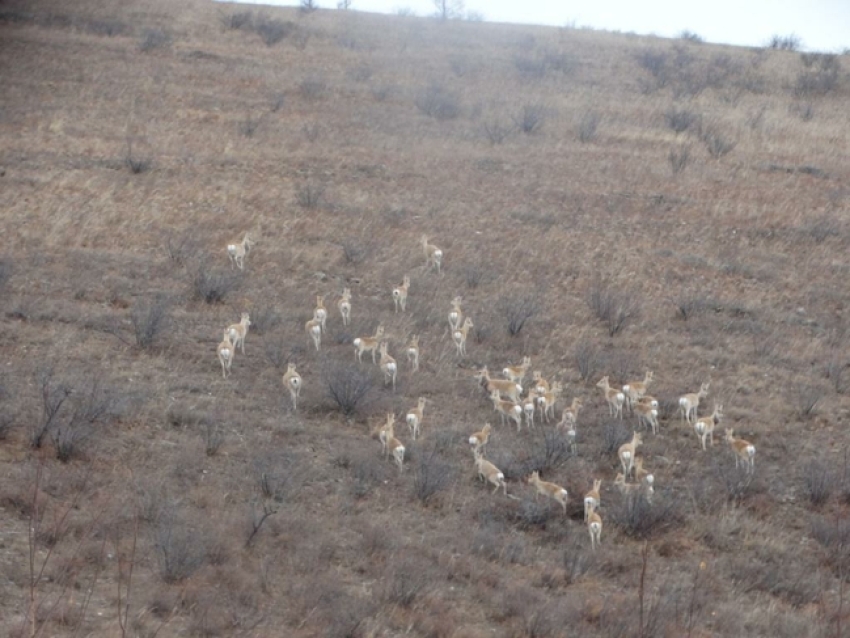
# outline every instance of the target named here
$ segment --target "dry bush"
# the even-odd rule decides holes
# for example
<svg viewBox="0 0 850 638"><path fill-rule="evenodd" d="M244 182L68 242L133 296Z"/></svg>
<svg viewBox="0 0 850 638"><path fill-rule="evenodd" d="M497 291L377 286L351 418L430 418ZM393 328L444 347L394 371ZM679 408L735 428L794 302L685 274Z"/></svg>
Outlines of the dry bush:
<svg viewBox="0 0 850 638"><path fill-rule="evenodd" d="M296 190L296 201L301 207L310 210L317 209L322 201L325 193L326 188L324 184L311 182L308 181L300 185Z"/></svg>
<svg viewBox="0 0 850 638"><path fill-rule="evenodd" d="M804 465L801 471L801 476L804 491L810 503L815 506L818 507L826 503L832 494L836 484L836 478L832 473L827 465L818 460L811 460Z"/></svg>
<svg viewBox="0 0 850 638"><path fill-rule="evenodd" d="M824 377L828 379L835 391L840 394L844 394L847 390L848 385L847 380L847 370L850 365L850 359L845 355L837 351L833 351L826 354L827 361L824 365Z"/></svg>
<svg viewBox="0 0 850 638"><path fill-rule="evenodd" d="M250 315L251 326L250 330L258 335L267 335L281 325L282 321L282 317L275 306L262 303L251 308Z"/></svg>
<svg viewBox="0 0 850 638"><path fill-rule="evenodd" d="M298 90L302 97L311 100L316 100L322 98L326 94L328 89L327 82L320 76L311 76L302 80L298 85Z"/></svg>
<svg viewBox="0 0 850 638"><path fill-rule="evenodd" d="M602 433L602 442L601 453L606 456L617 453L621 445L630 441L632 437L633 431L629 429L622 423L618 421L609 421L603 424Z"/></svg>
<svg viewBox="0 0 850 638"><path fill-rule="evenodd" d="M274 19L261 15L255 21L254 30L260 37L265 44L270 47L276 44L292 33L295 29L296 25L289 21L282 21L278 19Z"/></svg>
<svg viewBox="0 0 850 638"><path fill-rule="evenodd" d="M252 11L241 11L230 14L221 14L219 19L222 26L226 29L251 31L254 27L254 17Z"/></svg>
<svg viewBox="0 0 850 638"><path fill-rule="evenodd" d="M240 134L245 137L252 138L257 131L262 121L262 117L256 117L249 114L245 116L245 118L237 122L237 129Z"/></svg>
<svg viewBox="0 0 850 638"><path fill-rule="evenodd" d="M441 121L455 119L461 114L462 107L459 95L447 89L439 83L434 82L420 92L415 100L415 104L422 113Z"/></svg>
<svg viewBox="0 0 850 638"><path fill-rule="evenodd" d="M565 465L572 456L569 443L565 436L560 432L550 428L533 429L529 436L525 437L522 444L519 448L518 458L522 466L520 470L522 478L537 470L542 476Z"/></svg>
<svg viewBox="0 0 850 638"><path fill-rule="evenodd" d="M539 295L526 293L518 296L511 294L504 295L497 301L496 308L503 316L506 322L506 327L509 335L514 337L519 335L527 321L536 315L540 309Z"/></svg>
<svg viewBox="0 0 850 638"><path fill-rule="evenodd" d="M185 514L172 507L162 512L154 532L154 548L160 571L160 575L164 582L169 583L179 582L191 576L207 562L209 557L209 541L202 528L190 524L186 519Z"/></svg>
<svg viewBox="0 0 850 638"><path fill-rule="evenodd" d="M416 460L413 464L413 495L425 506L450 485L454 477L454 466L445 459L438 451L438 445L435 444L429 451L425 452L419 449L419 446L409 446L416 448L412 456Z"/></svg>
<svg viewBox="0 0 850 638"><path fill-rule="evenodd" d="M680 501L671 495L663 494L656 494L651 504L642 492L629 498L622 498L612 507L608 511L608 517L623 533L632 538L639 539L648 539L656 537L671 529L680 527L684 521L684 516L680 509Z"/></svg>
<svg viewBox="0 0 850 638"><path fill-rule="evenodd" d="M197 267L191 281L191 288L194 298L209 304L223 303L226 297L240 287L243 277L238 273L232 271L210 268L206 262L201 262Z"/></svg>
<svg viewBox="0 0 850 638"><path fill-rule="evenodd" d="M539 131L546 119L546 110L544 105L533 103L523 105L519 112L511 117L516 127L522 132L526 134L531 134Z"/></svg>
<svg viewBox="0 0 850 638"><path fill-rule="evenodd" d="M671 169L675 175L683 171L687 166L690 160L690 145L682 144L675 148L673 148L669 151L668 158L671 168Z"/></svg>
<svg viewBox="0 0 850 638"><path fill-rule="evenodd" d="M582 380L586 382L595 379L605 362L604 355L602 351L597 345L586 339L582 339L576 343L572 354L574 363Z"/></svg>
<svg viewBox="0 0 850 638"><path fill-rule="evenodd" d="M771 37L766 45L770 49L788 51L797 51L801 45L801 39L795 34L783 36L776 34Z"/></svg>
<svg viewBox="0 0 850 638"><path fill-rule="evenodd" d="M359 365L346 363L334 360L327 360L322 367L321 376L328 396L346 417L351 417L361 408L370 402L375 385L373 376L365 369Z"/></svg>
<svg viewBox="0 0 850 638"><path fill-rule="evenodd" d="M403 608L410 608L426 593L433 578L432 569L422 559L412 555L405 555L388 565L377 594L383 602L397 605Z"/></svg>
<svg viewBox="0 0 850 638"><path fill-rule="evenodd" d="M192 260L199 254L200 247L195 233L187 230L177 235L170 232L166 239L165 244L167 253L171 262L177 266L183 266Z"/></svg>
<svg viewBox="0 0 850 638"><path fill-rule="evenodd" d="M730 139L715 125L707 127L701 132L700 137L709 153L712 157L717 158L723 157L732 151L736 147L736 142Z"/></svg>
<svg viewBox="0 0 850 638"><path fill-rule="evenodd" d="M487 121L482 124L482 130L484 134L493 146L494 145L501 144L514 130L514 126L503 122L500 118L497 118Z"/></svg>
<svg viewBox="0 0 850 638"><path fill-rule="evenodd" d="M148 301L137 301L131 312L131 317L136 345L143 350L147 350L151 348L159 337L171 327L171 317L170 313L171 305L169 300L163 295L159 295Z"/></svg>
<svg viewBox="0 0 850 638"><path fill-rule="evenodd" d="M586 296L587 303L592 312L607 326L609 336L613 337L620 332L633 320L640 314L640 300L638 296L628 291L613 288L600 280L596 280L592 284Z"/></svg>
<svg viewBox="0 0 850 638"><path fill-rule="evenodd" d="M159 28L148 28L143 31L142 37L139 43L139 50L143 52L147 52L170 45L172 38L167 32Z"/></svg>
<svg viewBox="0 0 850 638"><path fill-rule="evenodd" d="M708 300L702 296L691 292L683 291L670 298L677 311L677 316L686 321L691 318L706 311L710 305Z"/></svg>
<svg viewBox="0 0 850 638"><path fill-rule="evenodd" d="M578 138L580 142L585 143L592 141L597 136L598 127L601 122L602 118L600 114L594 111L587 111L582 117L579 123L578 130Z"/></svg>
<svg viewBox="0 0 850 638"><path fill-rule="evenodd" d="M813 417L817 412L818 405L826 395L826 391L824 387L818 384L803 383L794 388L789 394L794 406L796 415L801 419L805 420Z"/></svg>
<svg viewBox="0 0 850 638"><path fill-rule="evenodd" d="M224 432L217 420L211 419L202 423L201 435L204 443L204 449L207 456L212 457L216 455L226 439Z"/></svg>
<svg viewBox="0 0 850 638"><path fill-rule="evenodd" d="M153 162L149 157L140 157L134 154L131 141L128 140L127 145L127 149L124 161L125 164L133 174L140 174L146 172L151 169Z"/></svg>
<svg viewBox="0 0 850 638"><path fill-rule="evenodd" d="M805 68L797 76L793 91L796 97L822 96L834 91L838 85L841 68L839 55L827 54L811 53L813 54L801 54L801 61Z"/></svg>
<svg viewBox="0 0 850 638"><path fill-rule="evenodd" d="M705 41L701 36L696 33L689 30L684 30L679 33L678 38L695 44L701 44Z"/></svg>
<svg viewBox="0 0 850 638"><path fill-rule="evenodd" d="M253 469L258 490L262 498L279 503L287 502L299 489L304 480L306 472L304 465L296 454L287 450L270 451L257 457L253 460Z"/></svg>

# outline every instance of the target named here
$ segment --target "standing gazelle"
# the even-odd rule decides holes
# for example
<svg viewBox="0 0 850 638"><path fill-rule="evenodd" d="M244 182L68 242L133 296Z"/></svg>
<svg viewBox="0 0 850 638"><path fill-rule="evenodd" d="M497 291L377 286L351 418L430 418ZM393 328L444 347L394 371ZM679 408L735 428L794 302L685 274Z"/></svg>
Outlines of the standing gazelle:
<svg viewBox="0 0 850 638"><path fill-rule="evenodd" d="M355 348L355 354L359 362L362 362L362 355L364 351L370 351L373 359L373 363L376 363L376 353L378 349L380 341L384 334L384 326L379 324L373 337L358 337L353 340L353 344Z"/></svg>
<svg viewBox="0 0 850 638"><path fill-rule="evenodd" d="M326 322L328 314L326 309L324 305L324 295L317 295L316 300L316 307L314 310L314 318L320 322L322 331L326 331Z"/></svg>
<svg viewBox="0 0 850 638"><path fill-rule="evenodd" d="M387 421L385 425L380 431L380 439L383 446L385 459L391 454L401 473L403 469L403 465L405 450L403 445L394 435L394 426L395 418L392 413L388 413L387 417Z"/></svg>
<svg viewBox="0 0 850 638"><path fill-rule="evenodd" d="M453 332L457 330L461 324L462 318L463 318L461 309L462 297L459 295L454 297L451 303L451 308L448 315L448 319L451 331Z"/></svg>
<svg viewBox="0 0 850 638"><path fill-rule="evenodd" d="M435 268L440 275L441 273L441 263L443 255L443 251L436 246L429 243L429 239L426 235L422 235L420 240L423 247L423 250L426 257L426 266Z"/></svg>
<svg viewBox="0 0 850 638"><path fill-rule="evenodd" d="M345 287L343 291L342 296L337 305L340 313L342 317L344 326L348 326L350 322L351 308L351 292L349 287Z"/></svg>
<svg viewBox="0 0 850 638"><path fill-rule="evenodd" d="M412 372L417 372L419 369L419 356L420 352L419 343L419 335L413 335L406 349L406 353L408 361L412 367Z"/></svg>
<svg viewBox="0 0 850 638"><path fill-rule="evenodd" d="M393 391L394 389L395 391L398 367L395 359L387 353L388 344L384 341L379 345L380 357L379 365L385 377L385 385L392 382Z"/></svg>
<svg viewBox="0 0 850 638"><path fill-rule="evenodd" d="M521 364L517 366L508 366L503 369L503 376L515 383L521 384L528 371L531 366L531 358L528 356L524 356Z"/></svg>
<svg viewBox="0 0 850 638"><path fill-rule="evenodd" d="M469 437L469 443L473 450L474 455L476 452L481 453L488 443L491 431L491 425L487 422L482 429L482 430L475 432Z"/></svg>
<svg viewBox="0 0 850 638"><path fill-rule="evenodd" d="M679 398L679 411L683 419L690 423L697 420L697 409L701 399L706 397L709 391L710 381L702 384L699 392L686 394Z"/></svg>
<svg viewBox="0 0 850 638"><path fill-rule="evenodd" d="M227 251L231 264L231 268L235 266L242 270L244 267L244 259L255 242L250 239L248 233L246 232L241 241L234 241L227 244Z"/></svg>
<svg viewBox="0 0 850 638"><path fill-rule="evenodd" d="M249 313L243 312L239 323L228 326L227 331L231 341L233 342L234 348L239 347L243 355L245 354L244 345L245 339L247 335L249 326L251 325Z"/></svg>
<svg viewBox="0 0 850 638"><path fill-rule="evenodd" d="M317 351L320 350L322 330L321 320L315 317L305 323L305 332L309 335L313 342Z"/></svg>
<svg viewBox="0 0 850 638"><path fill-rule="evenodd" d="M591 513L595 510L599 508L601 501L600 491L602 480L600 479L594 479L593 484L593 488L587 492L584 498L584 520L588 521Z"/></svg>
<svg viewBox="0 0 850 638"><path fill-rule="evenodd" d="M754 469L754 457L756 453L756 447L746 440L734 437L732 428L725 428L725 439L735 455L736 465L737 469L740 464L744 465L748 473L753 473Z"/></svg>
<svg viewBox="0 0 850 638"><path fill-rule="evenodd" d="M601 544L602 520L599 514L593 509L591 509L588 518L588 529L592 545L592 551L596 551L596 547Z"/></svg>
<svg viewBox="0 0 850 638"><path fill-rule="evenodd" d="M404 275L402 284L393 288L392 295L396 313L398 312L400 307L402 311L406 311L406 305L410 283L410 276Z"/></svg>
<svg viewBox="0 0 850 638"><path fill-rule="evenodd" d="M651 370L647 370L643 381L635 381L629 382L623 386L622 390L626 398L629 407L632 411L636 402L646 394L648 386L653 378L653 373Z"/></svg>
<svg viewBox="0 0 850 638"><path fill-rule="evenodd" d="M217 354L222 367L223 377L225 378L230 371L235 351L232 341L230 339L228 331L224 331L223 339L217 347Z"/></svg>
<svg viewBox="0 0 850 638"><path fill-rule="evenodd" d="M715 428L720 422L723 416L722 411L723 407L722 404L715 404L713 412L710 416L699 418L694 424L694 428L695 432L701 441L702 449L706 452L706 438L709 438L712 447L713 445L713 436Z"/></svg>
<svg viewBox="0 0 850 638"><path fill-rule="evenodd" d="M657 416L658 418L658 409L652 406L652 403L641 399L632 404L632 410L638 415L638 426L645 422L651 427L653 434L657 435L659 426Z"/></svg>
<svg viewBox="0 0 850 638"><path fill-rule="evenodd" d="M415 441L420 432L421 424L424 417L424 408L427 402L426 397L419 397L418 402L416 407L409 410L406 415L406 421L412 435L413 440Z"/></svg>
<svg viewBox="0 0 850 638"><path fill-rule="evenodd" d="M603 392L609 408L609 415L613 416L617 416L622 419L623 405L625 401L625 394L617 389L609 387L609 377L605 376L596 384Z"/></svg>
<svg viewBox="0 0 850 638"><path fill-rule="evenodd" d="M301 375L296 370L296 364L289 362L287 371L282 378L282 383L290 391L293 406L293 410L297 410L297 400L300 394L302 383Z"/></svg>
<svg viewBox="0 0 850 638"><path fill-rule="evenodd" d="M466 317L461 327L453 332L453 339L457 348L457 355L462 357L466 355L466 343L469 329L473 327L473 323L470 317Z"/></svg>
<svg viewBox="0 0 850 638"><path fill-rule="evenodd" d="M633 436L630 442L622 444L618 451L618 456L620 460L626 480L627 480L633 471L637 447L642 444L641 436L637 431L633 431Z"/></svg>
<svg viewBox="0 0 850 638"><path fill-rule="evenodd" d="M518 433L521 429L523 407L512 401L503 401L500 397L499 390L493 390L491 394L491 399L495 409L500 415L502 424L504 425L506 416L515 422Z"/></svg>
<svg viewBox="0 0 850 638"><path fill-rule="evenodd" d="M517 383L504 379L491 379L488 368L485 364L475 376L485 388L488 394L492 394L494 390L514 402L518 402L520 394L522 393L522 387Z"/></svg>
<svg viewBox="0 0 850 638"><path fill-rule="evenodd" d="M542 494L560 503L565 516L567 512L567 507L568 493L566 489L554 483L543 481L540 479L538 471L534 471L527 479L528 483L536 487L535 500Z"/></svg>
<svg viewBox="0 0 850 638"><path fill-rule="evenodd" d="M474 450L475 465L479 478L487 481L494 485L493 495L497 492L501 486L505 495L507 495L505 477L503 473L493 464L485 459L479 450Z"/></svg>

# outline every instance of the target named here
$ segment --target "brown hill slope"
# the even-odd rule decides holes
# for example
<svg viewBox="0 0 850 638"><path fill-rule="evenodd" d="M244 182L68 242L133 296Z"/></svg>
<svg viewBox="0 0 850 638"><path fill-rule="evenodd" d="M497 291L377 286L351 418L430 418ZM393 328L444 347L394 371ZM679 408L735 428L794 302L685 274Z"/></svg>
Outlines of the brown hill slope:
<svg viewBox="0 0 850 638"><path fill-rule="evenodd" d="M325 11L312 14L201 2L7 2L0 4L0 184L2 188L0 287L4 309L0 481L0 633L5 635L438 636L837 636L845 625L842 580L847 572L847 399L848 83L845 58L714 46L578 30L491 25ZM554 424L504 427L472 375L483 364L496 376L527 354L546 378L565 384L555 414L581 396L575 451ZM635 416L612 420L596 383L605 374L617 387L649 370L662 428L638 450L656 477L653 502L630 501L614 489L618 448L638 425ZM725 415L707 452L677 413L677 398L712 379L700 416L722 402ZM395 393L367 355L356 365L351 340L371 334L381 322L401 370ZM508 498L477 482L467 437L489 421L494 426L486 455L507 477ZM222 332L246 310L254 322L226 380L214 354ZM602 478L602 548L592 554L581 503L594 478ZM397 436L407 449L403 473L384 458L373 430L394 411ZM455 294L472 320L465 358L457 358L446 319ZM556 502L537 501L525 479L533 470L570 491L567 517ZM739 471L722 434L726 426L756 446L755 474ZM319 353L303 330L319 294L330 315ZM225 246L248 230L256 240L241 272L230 268ZM296 362L304 385L296 414L280 381L289 361ZM444 252L441 276L427 268L420 241L424 233ZM426 396L421 440L412 441L403 417ZM390 291L410 275L408 311L395 314ZM343 327L336 305L344 286L352 290L352 325ZM421 370L410 372L404 346L420 334Z"/></svg>

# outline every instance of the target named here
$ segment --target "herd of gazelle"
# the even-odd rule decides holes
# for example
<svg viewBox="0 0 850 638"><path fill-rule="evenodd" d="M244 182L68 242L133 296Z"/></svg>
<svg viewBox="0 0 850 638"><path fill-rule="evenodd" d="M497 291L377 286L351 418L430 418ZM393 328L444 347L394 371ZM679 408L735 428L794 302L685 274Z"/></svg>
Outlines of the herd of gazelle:
<svg viewBox="0 0 850 638"><path fill-rule="evenodd" d="M525 356L520 364L502 369L503 378L492 378L486 365L476 372L475 377L488 394L503 424L510 419L520 432L524 421L527 428L533 428L535 414L539 414L539 421L549 423L555 419L555 406L564 388L557 382L549 383L539 371L533 371L531 385L524 391L523 383L531 367L531 357ZM645 425L658 435L658 400L646 393L654 375L650 369L641 380L628 382L619 389L610 385L609 377L605 376L596 384L602 391L611 416L622 419L624 406L637 416L638 426ZM642 492L650 501L654 490L654 476L643 467L643 458L637 455L637 449L642 443L642 435L635 429L631 439L619 447L618 456L622 469L613 482L628 498ZM713 446L715 428L723 417L723 404L716 404L711 415L698 418L697 411L701 400L708 396L710 381L702 384L699 392L686 394L679 398L678 405L682 421L692 425L703 450L707 451L706 440ZM384 326L380 322L373 335L357 337L353 341L355 356L361 364L363 352L370 352L373 363L379 365L387 384L396 386L398 367L396 360L389 355ZM494 486L493 493L501 489L507 496L507 485L504 473L483 456L493 428L488 422L481 430L470 435L469 440L478 477ZM249 313L242 313L240 322L227 327L217 351L224 379L229 374L237 348L245 354L245 339L251 324ZM584 496L584 517L594 551L600 543L603 523L598 510L601 504L601 479L593 479L593 488ZM448 318L450 333L459 357L465 356L468 333L474 326L471 318L463 315L461 295L451 300ZM388 413L385 423L376 429L386 459L391 455L401 473L404 464L405 446L394 436L395 415ZM735 456L736 468L742 464L748 473L754 472L755 445L735 437L731 428L725 428L725 439ZM305 325L305 330L319 352L328 317L323 295L317 295L313 316ZM561 486L541 479L535 470L526 480L535 487L535 499L541 494L559 503L566 515L569 492ZM571 447L575 451L576 427L583 399L576 397L562 411L561 418L555 425L556 430L564 430ZM246 232L242 240L226 244L232 267L243 270L245 257L255 243ZM416 405L407 411L405 418L413 441L420 435L427 398L420 396ZM281 381L290 392L293 408L296 411L303 380L291 361ZM420 238L427 266L441 274L443 252L424 236ZM410 281L409 275L405 275L401 284L391 289L395 312L406 312ZM351 324L351 289L344 288L337 305L344 326ZM411 371L419 371L419 335L413 335L405 349Z"/></svg>

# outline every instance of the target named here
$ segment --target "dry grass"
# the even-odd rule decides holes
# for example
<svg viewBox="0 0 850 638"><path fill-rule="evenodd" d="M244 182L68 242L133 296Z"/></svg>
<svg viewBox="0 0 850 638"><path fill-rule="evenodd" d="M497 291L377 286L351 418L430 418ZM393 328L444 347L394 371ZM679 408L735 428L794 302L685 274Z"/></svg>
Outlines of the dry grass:
<svg viewBox="0 0 850 638"><path fill-rule="evenodd" d="M0 10L0 32L6 56L0 137L4 251L0 258L4 367L0 379L1 635L46 635L122 635L556 636L567 626L586 636L836 636L845 626L848 414L845 298L847 245L846 60L748 49L575 30L375 16L350 11L249 10L193 0L120 3L13 0ZM567 387L558 408L581 396L576 454L548 424L531 432L501 425L470 373L484 363L494 372L524 356ZM619 466L615 451L637 426L636 416L611 420L594 382L607 373L615 386L654 369L662 433L646 435L640 453L657 478L653 502L630 507L611 486ZM757 447L755 478L744 476L722 438L706 451L676 413L677 398L711 376L713 386L699 414L722 401L724 423ZM351 341L382 321L400 370L398 389L387 388L369 355L356 364ZM486 454L508 477L508 498L477 481L466 439L489 420L494 426ZM255 323L228 379L222 379L214 351L223 329L247 310ZM603 546L591 555L580 503L594 476L602 479ZM474 324L465 359L457 359L447 329L448 302L459 293ZM401 474L369 433L391 411L408 454ZM534 470L570 491L567 515L523 481ZM324 294L330 315L318 354L303 331L317 294ZM247 230L258 240L242 272L232 270L223 246ZM421 440L412 443L402 416L419 395L429 398ZM424 232L444 251L442 276L427 270L418 240ZM280 375L292 360L305 383L295 412ZM394 314L389 291L405 273L412 277L408 312ZM403 349L413 333L421 336L421 369L411 375ZM352 289L352 326L343 327L335 305L344 286Z"/></svg>

